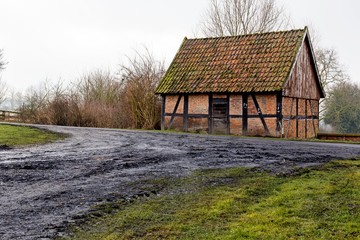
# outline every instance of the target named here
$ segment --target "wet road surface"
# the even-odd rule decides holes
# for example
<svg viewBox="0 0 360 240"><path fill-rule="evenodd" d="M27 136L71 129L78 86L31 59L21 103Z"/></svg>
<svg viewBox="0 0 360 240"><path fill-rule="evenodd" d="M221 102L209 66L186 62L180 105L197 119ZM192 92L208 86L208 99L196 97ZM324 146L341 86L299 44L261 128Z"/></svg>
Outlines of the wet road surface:
<svg viewBox="0 0 360 240"><path fill-rule="evenodd" d="M218 168L237 166L256 167L270 171L277 174L288 173L295 167L306 167L324 163L334 159L343 159L356 158L360 157L360 145L348 144L335 144L285 141L205 135L149 132L145 131L136 131L48 126L37 126L49 130L70 134L71 137L51 144L21 148L0 150L0 239L50 239L63 231L65 226L75 218L89 211L90 207L105 201L111 201L118 196L132 196L139 191L133 183L134 181L166 177L176 177L183 176L197 169Z"/></svg>

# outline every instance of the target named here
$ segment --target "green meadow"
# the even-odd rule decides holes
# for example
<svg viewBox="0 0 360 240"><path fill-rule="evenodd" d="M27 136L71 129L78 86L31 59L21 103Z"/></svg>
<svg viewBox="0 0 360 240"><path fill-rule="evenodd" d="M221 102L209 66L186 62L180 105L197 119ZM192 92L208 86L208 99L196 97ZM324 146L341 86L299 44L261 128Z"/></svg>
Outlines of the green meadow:
<svg viewBox="0 0 360 240"><path fill-rule="evenodd" d="M334 161L325 165L309 169L299 169L290 175L278 176L266 172L243 168L222 169L199 171L187 177L179 179L163 179L141 182L139 186L146 186L147 190L161 186L162 190L157 193L127 201L123 200L112 203L100 205L79 224L71 226L71 236L63 239L166 239L286 239L360 239L360 160L347 160L345 161Z"/></svg>
<svg viewBox="0 0 360 240"><path fill-rule="evenodd" d="M27 145L36 144L41 144L51 142L65 137L59 134L31 127L14 125L0 124L0 145L5 145L10 147Z"/></svg>

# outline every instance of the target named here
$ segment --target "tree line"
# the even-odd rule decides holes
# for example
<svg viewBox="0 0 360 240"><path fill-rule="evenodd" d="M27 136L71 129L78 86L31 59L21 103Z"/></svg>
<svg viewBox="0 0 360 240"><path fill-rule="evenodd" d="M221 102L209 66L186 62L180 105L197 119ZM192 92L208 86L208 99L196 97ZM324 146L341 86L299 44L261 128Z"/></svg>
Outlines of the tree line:
<svg viewBox="0 0 360 240"><path fill-rule="evenodd" d="M20 108L24 120L37 123L96 127L141 128L151 129L159 127L160 115L160 99L154 93L155 88L165 71L163 62L156 61L147 49L142 53L137 52L136 56L126 65L121 65L118 73L98 70L84 75L74 83L65 87L61 81L51 84L46 81L40 89L29 89L22 99L23 103ZM284 8L280 7L275 0L209 0L208 8L200 27L201 35L207 37L217 37L266 32L291 28L290 17L286 15ZM339 62L337 53L334 49L321 47L315 35L311 35L315 53L319 75L327 96L320 103L320 121L332 125L337 132L360 132L360 122L359 101L360 91L358 86L351 82L343 67ZM0 104L3 99L6 88L0 78ZM0 49L0 71L4 69L6 63L3 58L3 53Z"/></svg>

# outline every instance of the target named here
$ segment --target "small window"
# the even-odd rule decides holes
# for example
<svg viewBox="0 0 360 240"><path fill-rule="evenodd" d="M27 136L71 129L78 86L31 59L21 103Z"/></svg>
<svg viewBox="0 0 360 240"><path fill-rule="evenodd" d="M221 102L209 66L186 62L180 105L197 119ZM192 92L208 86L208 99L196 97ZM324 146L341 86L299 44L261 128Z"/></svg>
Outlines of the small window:
<svg viewBox="0 0 360 240"><path fill-rule="evenodd" d="M219 98L214 98L213 101L213 117L218 117L222 118L222 117L226 118L227 108L227 99Z"/></svg>

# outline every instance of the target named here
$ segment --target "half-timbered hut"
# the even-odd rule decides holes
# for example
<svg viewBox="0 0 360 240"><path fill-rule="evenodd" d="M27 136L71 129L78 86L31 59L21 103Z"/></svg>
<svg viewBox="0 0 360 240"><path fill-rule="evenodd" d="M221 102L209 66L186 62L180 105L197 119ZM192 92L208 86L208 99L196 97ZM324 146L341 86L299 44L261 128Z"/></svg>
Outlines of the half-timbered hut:
<svg viewBox="0 0 360 240"><path fill-rule="evenodd" d="M155 91L162 96L161 129L175 129L188 131L256 136L266 136L296 138L314 138L318 132L319 118L319 100L325 96L320 80L308 31L306 28L298 30L284 31L235 36L212 38L190 39L185 38L165 75Z"/></svg>

